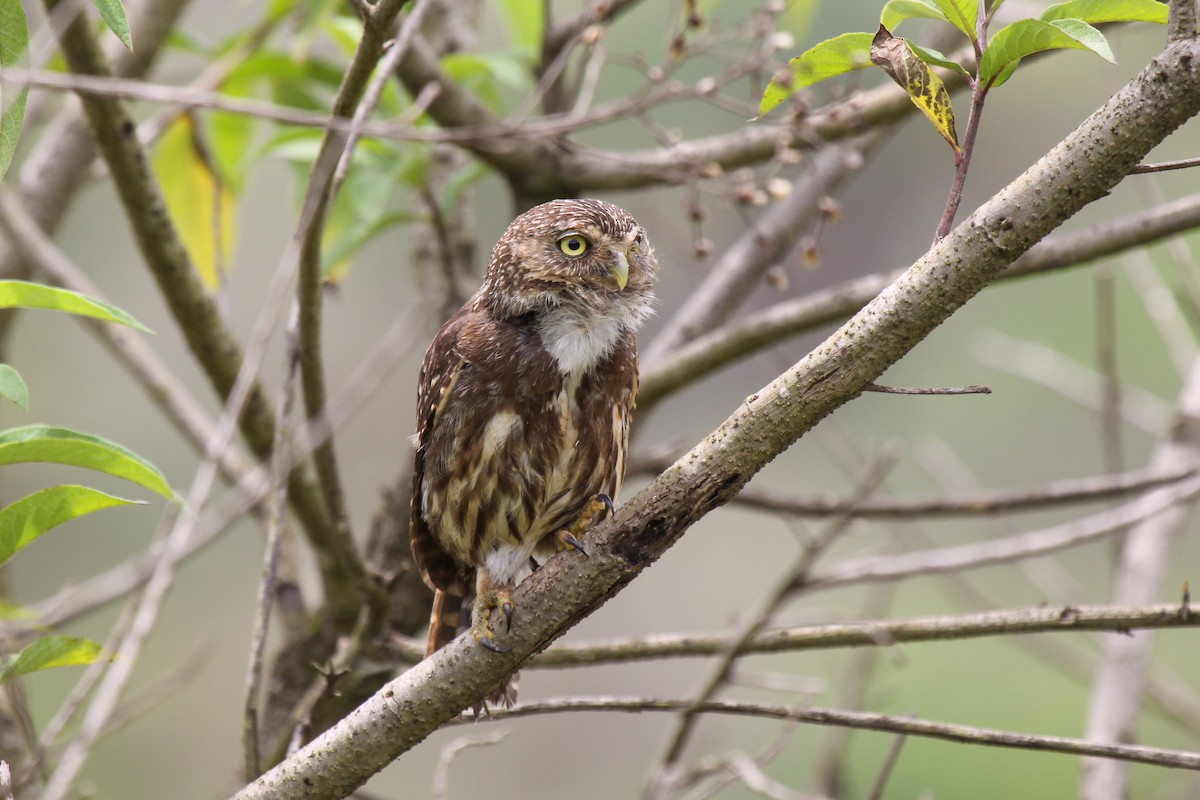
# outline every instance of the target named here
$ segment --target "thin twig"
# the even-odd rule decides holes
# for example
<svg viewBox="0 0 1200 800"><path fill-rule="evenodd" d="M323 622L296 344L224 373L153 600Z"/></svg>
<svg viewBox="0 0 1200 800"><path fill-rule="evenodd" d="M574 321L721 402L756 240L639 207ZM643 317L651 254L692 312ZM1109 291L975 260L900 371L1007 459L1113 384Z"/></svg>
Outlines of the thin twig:
<svg viewBox="0 0 1200 800"><path fill-rule="evenodd" d="M1144 174L1192 168L1200 166L1200 158L1189 158L1162 162L1142 164L1134 168L1133 174Z"/></svg>
<svg viewBox="0 0 1200 800"><path fill-rule="evenodd" d="M764 602L762 608L741 629L722 651L721 657L695 695L694 705L683 712L665 750L655 779L648 794L653 797L665 797L678 770L677 765L698 721L698 708L714 696L729 679L734 663L744 653L747 646L766 626L783 603L805 585L814 564L833 542L843 534L855 518L854 504L864 501L875 491L897 459L896 454L885 454L867 468L857 482L852 505L808 543L791 569Z"/></svg>
<svg viewBox="0 0 1200 800"><path fill-rule="evenodd" d="M267 521L265 554L259 583L255 615L245 684L243 708L243 777L247 783L261 773L259 715L266 641L269 630L271 613L275 598L276 582L284 530L287 504L287 483L283 481L290 458L291 432L291 415L294 402L299 359L298 311L293 307L287 328L284 378L276 408L276 440L272 453L271 471L274 496L269 498L269 516Z"/></svg>
<svg viewBox="0 0 1200 800"><path fill-rule="evenodd" d="M898 762L902 748L907 739L906 735L900 735L895 738L887 753L883 764L865 800L882 800L887 783L890 778L895 766Z"/></svg>
<svg viewBox="0 0 1200 800"><path fill-rule="evenodd" d="M744 655L858 647L882 647L900 644L1062 631L1102 631L1123 633L1144 628L1187 628L1200 626L1197 613L1183 614L1178 603L1131 607L1084 605L1008 609L964 614L812 625L762 631L744 645ZM665 634L600 641L557 644L530 660L528 669L555 669L671 658L718 656L736 639L736 630L712 634ZM391 646L401 661L419 661L422 654L416 640L395 640Z"/></svg>
<svg viewBox="0 0 1200 800"><path fill-rule="evenodd" d="M725 714L794 721L810 724L840 726L962 743L1106 758L1180 769L1200 770L1200 753L1143 746L1108 744L1067 737L1035 735L868 712L729 701L708 701L699 710L706 714ZM606 697L569 697L522 704L510 709L493 711L491 722L550 714L587 711L611 711L631 713L654 712L677 712L690 706L692 700Z"/></svg>
<svg viewBox="0 0 1200 800"><path fill-rule="evenodd" d="M958 387L902 387L882 385L875 383L870 383L864 387L863 391L868 392L907 395L951 395L992 394L991 386L983 385L973 385Z"/></svg>
<svg viewBox="0 0 1200 800"><path fill-rule="evenodd" d="M771 344L839 322L860 309L896 279L901 272L882 272L844 282L759 311L715 330L700 334L659 362L643 369L638 406L644 412L665 396L730 363ZM1200 194L1193 194L1140 212L1069 233L1061 233L1039 242L998 277L999 282L1088 263L1096 258L1135 248L1200 226Z"/></svg>
<svg viewBox="0 0 1200 800"><path fill-rule="evenodd" d="M856 509L860 518L910 518L936 516L993 515L1009 511L1037 510L1066 504L1103 501L1173 484L1195 475L1198 467L1192 466L1173 471L1142 469L1117 474L1060 480L1037 485L1010 489L979 490L975 492L936 497L893 498L869 500ZM792 514L825 516L844 512L850 501L844 498L794 498L774 491L748 488L741 492L735 502L764 510Z"/></svg>
<svg viewBox="0 0 1200 800"><path fill-rule="evenodd" d="M869 134L848 143L830 146L814 155L801 190L795 191L784 200L768 207L728 249L700 284L690 292L687 299L665 324L657 336L645 349L644 361L651 365L661 360L683 343L725 322L761 280L761 276L791 250L802 233L820 213L818 200L846 182L862 164L864 154L873 151L884 138L878 134Z"/></svg>
<svg viewBox="0 0 1200 800"><path fill-rule="evenodd" d="M1135 739L1153 636L1144 636L1105 641L1103 657L1097 666L1088 713L1087 736L1100 741L1129 741ZM1176 543L1188 519L1190 508L1177 504L1147 517L1129 532L1122 545L1113 580L1113 600L1117 603L1137 604L1161 596L1166 569L1176 554ZM1179 395L1176 419L1169 436L1157 444L1151 459L1152 467L1170 469L1200 455L1200 439L1193 421L1200 418L1200 359L1196 359ZM1087 800L1114 800L1128 795L1130 776L1128 769L1114 768L1100 762L1089 762L1085 764L1081 796Z"/></svg>
<svg viewBox="0 0 1200 800"><path fill-rule="evenodd" d="M323 293L321 241L330 204L334 198L334 177L341 159L349 157L347 146L361 128L363 120L372 113L383 89L379 83L375 97L368 96L372 72L380 61L393 22L405 0L379 0L364 23L363 33L331 107L331 117L353 116L349 132L326 130L304 198L305 207L313 207L313 217L296 230L295 239L299 246L299 266L296 292L299 315L300 382L306 416L310 419L324 415L327 403L322 338ZM345 633L353 625L363 604L378 609L384 597L368 576L355 548L332 432L313 450L312 459L330 528L327 535L338 550L325 556L326 565L340 567L337 574L326 568L325 598L335 629ZM383 57L395 64L410 44L421 14L415 13L405 23L407 39L394 45L395 52ZM352 562L352 569L329 558L340 552L350 554L336 560ZM331 166L321 170L320 165L332 162Z"/></svg>
<svg viewBox="0 0 1200 800"><path fill-rule="evenodd" d="M453 740L443 747L439 755L434 777L432 793L434 798L445 798L448 790L449 772L454 760L466 749L487 746L492 746L500 743L510 734L506 729L489 734L481 734L470 736L464 736Z"/></svg>
<svg viewBox="0 0 1200 800"><path fill-rule="evenodd" d="M812 586L830 587L852 583L902 579L921 575L936 574L1021 560L1100 540L1179 504L1192 501L1200 492L1200 479L1192 477L1171 487L1159 489L1113 509L1065 523L996 540L888 556L850 559L835 564L812 576Z"/></svg>

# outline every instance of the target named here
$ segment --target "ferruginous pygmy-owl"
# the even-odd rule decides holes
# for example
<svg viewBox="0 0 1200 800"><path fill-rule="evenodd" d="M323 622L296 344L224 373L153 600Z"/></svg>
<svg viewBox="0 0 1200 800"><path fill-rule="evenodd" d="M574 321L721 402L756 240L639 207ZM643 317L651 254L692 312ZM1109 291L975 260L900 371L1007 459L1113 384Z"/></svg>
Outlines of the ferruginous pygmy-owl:
<svg viewBox="0 0 1200 800"><path fill-rule="evenodd" d="M551 555L569 545L583 550L576 536L599 519L619 491L625 471L629 428L638 385L636 329L650 313L657 263L643 228L623 209L598 200L553 200L516 217L494 248L481 288L436 334L420 370L410 535L416 565L435 596L426 653L427 657L454 637L465 596L475 595L471 629L482 645L501 652L492 628L493 611L501 611L511 625L514 609L508 591ZM501 690L494 699L512 702Z"/></svg>

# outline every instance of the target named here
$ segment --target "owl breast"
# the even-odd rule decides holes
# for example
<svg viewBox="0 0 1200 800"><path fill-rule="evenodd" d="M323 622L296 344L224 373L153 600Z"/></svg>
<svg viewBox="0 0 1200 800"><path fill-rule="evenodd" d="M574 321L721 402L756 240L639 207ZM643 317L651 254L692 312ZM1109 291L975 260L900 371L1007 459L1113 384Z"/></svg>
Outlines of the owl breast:
<svg viewBox="0 0 1200 800"><path fill-rule="evenodd" d="M636 390L636 350L632 335L622 336L588 370L564 374L557 359L533 340L511 340L508 348L491 346L489 352L520 363L514 371L481 359L466 365L453 391L465 405L488 404L493 410L476 429L450 411L430 444L427 478L422 487L423 515L440 545L460 565L485 565L497 583L515 584L529 569L531 557L540 563L557 551L557 533L579 521L592 499L601 492L615 499L623 478L630 419ZM520 376L518 380L496 378L497 374Z"/></svg>

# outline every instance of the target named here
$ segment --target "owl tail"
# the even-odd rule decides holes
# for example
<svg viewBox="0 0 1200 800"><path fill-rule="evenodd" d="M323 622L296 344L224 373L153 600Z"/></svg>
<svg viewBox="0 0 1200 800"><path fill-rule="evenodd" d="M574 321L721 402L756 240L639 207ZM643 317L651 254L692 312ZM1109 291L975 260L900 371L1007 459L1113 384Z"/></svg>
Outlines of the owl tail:
<svg viewBox="0 0 1200 800"><path fill-rule="evenodd" d="M450 642L456 636L464 601L462 596L437 589L435 593L425 654L426 658Z"/></svg>

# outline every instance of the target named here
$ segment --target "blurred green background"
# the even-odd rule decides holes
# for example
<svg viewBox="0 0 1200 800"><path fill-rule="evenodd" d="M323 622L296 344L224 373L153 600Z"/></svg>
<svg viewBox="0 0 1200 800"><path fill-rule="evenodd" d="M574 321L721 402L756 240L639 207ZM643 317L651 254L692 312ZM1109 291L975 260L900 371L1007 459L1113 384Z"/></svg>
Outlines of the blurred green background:
<svg viewBox="0 0 1200 800"><path fill-rule="evenodd" d="M976 356L992 330L1042 343L1086 364L1096 365L1095 278L1087 268L996 287L980 295L882 379L896 385L990 384L991 396L927 398L867 395L841 409L754 479L753 485L804 495L845 495L866 458L888 443L900 443L907 455L885 481L886 494L939 493L939 482L922 466L952 451L985 487L1023 486L1102 472L1099 420L1057 394L993 369ZM242 689L263 541L258 529L244 522L185 564L132 681L135 693L193 664L197 674L166 700L98 745L85 773L98 797L210 799L233 787L240 755ZM378 797L428 796L440 748L460 736L508 730L502 744L464 751L450 772L449 798L637 797L673 726L670 716L575 714L443 730L383 772L366 789ZM720 630L746 617L819 525L732 507L704 518L662 561L567 636L577 640L657 632ZM1064 675L1033 655L1022 640L994 638L880 650L866 709L1041 734L1082 736L1091 674ZM844 217L821 235L822 261L810 270L794 256L784 263L790 286L755 290L754 306L797 295L855 276L906 266L926 250L954 169L946 143L914 116L840 196ZM162 467L175 487L188 487L198 461L83 327L48 314L25 313L18 323L10 358L32 388L29 414L0 406L4 425L44 422L71 426L119 441ZM1017 175L1093 111L1162 46L1163 29L1147 25L1109 31L1119 66L1073 51L1029 63L989 99L960 218ZM1112 544L1105 541L1035 565L1044 579L1037 585L1016 567L1000 567L885 587L810 593L786 609L779 622L853 619L874 602L890 617L1109 599ZM1076 795L1081 762L1069 756L966 746L913 738L905 743L886 798L1068 797ZM84 192L57 239L111 299L158 332L152 342L211 408L216 409L133 247L110 184L99 181ZM343 385L361 356L396 318L422 301L409 266L409 233L400 227L371 244L326 307L325 335L330 387ZM416 371L433 326L416 333L399 368L338 435L353 523L363 532L384 488L408 460ZM154 534L158 503L151 507L113 510L55 532L19 556L9 572L17 600L30 603L140 552ZM238 208L240 236L227 301L235 329L247 335L295 220L296 176L285 164L267 162L255 171ZM787 341L670 399L641 421L640 448L675 439L690 446L820 339L813 336ZM571 693L684 697L709 670L701 659L561 671L527 670L521 684L523 700ZM605 196L629 208L650 232L663 265L659 319L670 316L709 266L693 256L683 188ZM884 542L950 544L1039 527L1081 513L1075 509L998 519L858 525L826 559L878 550ZM1116 261L1119 292L1119 356L1123 380L1172 401L1181 381L1134 291ZM744 669L814 681L825 690L809 695L737 687L734 696L837 707L842 679L857 651L748 658ZM882 2L813 2L794 2L785 17L799 50L839 32L874 29ZM683 3L650 1L619 19L605 39L611 52L662 60ZM761 751L781 733L776 722L720 718L704 720L687 758ZM831 729L799 727L767 770L775 779L803 790ZM201 41L214 42L257 17L259 4L216 0L191 7L183 27ZM654 118L691 138L753 124L708 105L681 102L655 111ZM884 734L853 733L847 762L848 798L866 795L893 740ZM1136 767L1136 797L1184 798L1200 796L1200 782L1188 773ZM475 204L483 253L513 215L499 181L482 181ZM1154 656L1200 690L1194 632L1159 633ZM33 676L27 684L37 723L43 725L81 672L66 669ZM707 235L722 249L745 228L749 216L709 197ZM1071 224L1114 218L1150 204L1133 180ZM588 131L582 138L612 148L650 147L655 142L640 126L624 121ZM1146 713L1141 733L1145 744L1200 750L1196 735ZM62 477L62 468L21 468L4 472L5 502ZM1168 602L1200 563L1200 546L1192 526L1166 581ZM639 78L629 67L612 62L603 74L597 99L617 97ZM202 65L197 57L175 51L159 71L163 83L186 83ZM112 606L68 625L65 632L103 640L118 611ZM1157 160L1194 156L1198 127L1194 122L1152 156ZM716 27L744 15L744 3L707 1L700 8ZM1142 465L1153 442L1136 430L1124 430L1127 467ZM1194 171L1155 178L1168 197L1195 190ZM280 361L277 343L263 373L266 386L277 387ZM1054 636L1086 652L1097 652L1098 636ZM865 70L838 85L871 87L886 78ZM696 81L715 65L701 58L678 77ZM735 783L721 798L757 796ZM982 594L986 605L963 598L962 584ZM1166 274L1173 270L1157 247L1149 252ZM480 47L501 52L508 42L499 36ZM646 479L638 476L624 491L627 500ZM652 339L661 322L651 321L642 341ZM581 4L554 2L564 15Z"/></svg>

